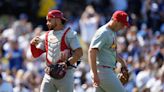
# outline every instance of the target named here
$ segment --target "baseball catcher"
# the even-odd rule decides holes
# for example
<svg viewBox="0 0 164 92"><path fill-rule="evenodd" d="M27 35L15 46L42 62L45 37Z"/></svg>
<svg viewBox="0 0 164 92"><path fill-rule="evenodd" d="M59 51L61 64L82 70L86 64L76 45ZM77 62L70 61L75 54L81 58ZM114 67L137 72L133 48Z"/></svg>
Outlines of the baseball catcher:
<svg viewBox="0 0 164 92"><path fill-rule="evenodd" d="M46 15L47 25L50 31L48 31L42 35L37 37L34 37L31 41L30 46L31 44L31 50L33 57L38 58L41 54L46 53L46 65L44 78L43 78L40 90L40 92L73 92L73 87L74 77L73 75L74 71L73 67L75 67L74 64L79 60L82 55L82 51L76 32L70 29L72 28L68 27L70 28L64 28L64 26L67 21L64 17L62 12L58 10L52 10Z"/></svg>

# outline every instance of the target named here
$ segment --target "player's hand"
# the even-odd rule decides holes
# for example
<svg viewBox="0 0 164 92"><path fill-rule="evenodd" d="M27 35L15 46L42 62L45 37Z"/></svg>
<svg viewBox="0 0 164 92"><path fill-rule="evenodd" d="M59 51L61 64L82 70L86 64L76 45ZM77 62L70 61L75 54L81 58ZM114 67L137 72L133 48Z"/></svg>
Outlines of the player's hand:
<svg viewBox="0 0 164 92"><path fill-rule="evenodd" d="M36 45L34 46L38 45L38 43L42 40L38 37L40 36L37 36L33 38L30 43L33 45Z"/></svg>
<svg viewBox="0 0 164 92"><path fill-rule="evenodd" d="M60 56L60 60L62 61L66 61L68 58L70 54L70 50L68 49L65 50L60 53L61 58Z"/></svg>
<svg viewBox="0 0 164 92"><path fill-rule="evenodd" d="M100 84L100 80L98 75L93 75L92 78L93 82L93 86L96 87L98 87Z"/></svg>

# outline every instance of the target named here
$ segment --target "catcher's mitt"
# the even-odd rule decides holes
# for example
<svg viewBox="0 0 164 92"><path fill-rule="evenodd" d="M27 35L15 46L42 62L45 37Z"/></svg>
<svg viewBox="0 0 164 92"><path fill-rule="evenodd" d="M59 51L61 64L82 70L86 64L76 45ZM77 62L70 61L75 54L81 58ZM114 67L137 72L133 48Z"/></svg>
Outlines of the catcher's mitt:
<svg viewBox="0 0 164 92"><path fill-rule="evenodd" d="M47 68L46 66L45 72L51 76L52 77L56 79L60 79L64 78L64 77L66 73L66 69L65 64L56 63L58 64L48 66Z"/></svg>
<svg viewBox="0 0 164 92"><path fill-rule="evenodd" d="M123 67L121 69L121 73L118 74L118 77L121 82L123 85L127 83L129 79L129 74L127 68Z"/></svg>

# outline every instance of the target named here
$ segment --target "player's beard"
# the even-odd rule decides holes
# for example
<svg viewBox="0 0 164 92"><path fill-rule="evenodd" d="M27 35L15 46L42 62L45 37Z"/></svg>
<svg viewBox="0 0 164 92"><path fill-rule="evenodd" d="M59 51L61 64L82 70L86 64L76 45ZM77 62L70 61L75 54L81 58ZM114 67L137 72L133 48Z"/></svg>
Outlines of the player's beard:
<svg viewBox="0 0 164 92"><path fill-rule="evenodd" d="M49 25L48 28L49 30L53 30L54 27L51 25Z"/></svg>
<svg viewBox="0 0 164 92"><path fill-rule="evenodd" d="M48 25L48 29L50 30L54 30L56 26L56 22L54 25Z"/></svg>
<svg viewBox="0 0 164 92"><path fill-rule="evenodd" d="M49 31L50 29L51 31L51 25L47 25Z"/></svg>

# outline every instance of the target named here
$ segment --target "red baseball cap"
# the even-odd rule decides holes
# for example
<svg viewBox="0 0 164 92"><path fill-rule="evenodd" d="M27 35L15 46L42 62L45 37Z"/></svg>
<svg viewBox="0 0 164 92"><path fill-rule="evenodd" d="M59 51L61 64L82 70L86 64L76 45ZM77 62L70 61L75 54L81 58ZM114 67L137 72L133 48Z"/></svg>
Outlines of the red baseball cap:
<svg viewBox="0 0 164 92"><path fill-rule="evenodd" d="M118 21L119 22L123 23L124 25L128 27L129 25L128 20L129 22L129 18L127 13L123 11L119 10L117 10L117 12L116 10L112 16L113 19Z"/></svg>
<svg viewBox="0 0 164 92"><path fill-rule="evenodd" d="M59 18L63 20L66 20L66 18L64 18L63 13L61 11L57 10L52 10L48 12L47 17L51 19L52 18Z"/></svg>

